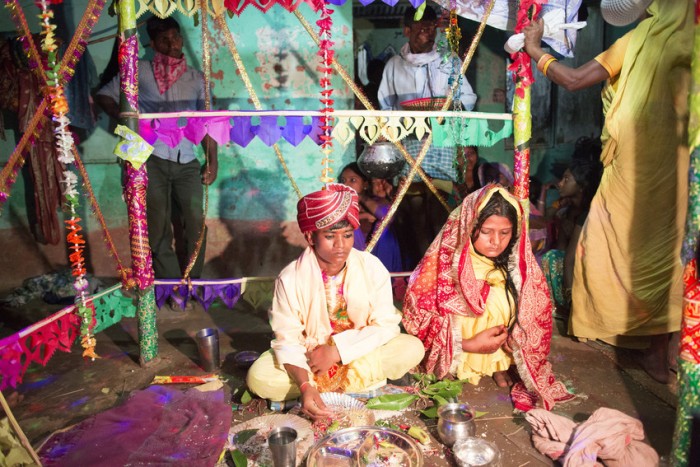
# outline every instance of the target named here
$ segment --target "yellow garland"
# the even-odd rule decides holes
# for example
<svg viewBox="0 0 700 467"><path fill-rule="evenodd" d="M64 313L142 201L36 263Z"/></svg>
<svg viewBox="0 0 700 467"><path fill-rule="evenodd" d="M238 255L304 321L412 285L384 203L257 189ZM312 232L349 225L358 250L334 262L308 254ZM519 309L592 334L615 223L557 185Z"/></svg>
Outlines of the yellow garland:
<svg viewBox="0 0 700 467"><path fill-rule="evenodd" d="M445 31L447 38L448 43L452 52L458 55L459 51L459 44L461 37L461 31L458 24L456 9L452 9L450 12L449 24L446 28Z"/></svg>
<svg viewBox="0 0 700 467"><path fill-rule="evenodd" d="M496 0L490 0L489 4L485 12L478 29L463 60L462 66L460 70L460 75L464 76L468 67L470 64L478 44L486 26L487 21L494 7ZM459 85L459 80L455 80L455 82L449 91L447 98L441 110L445 111L445 110L449 109L452 103L454 95ZM443 120L441 117L439 121Z"/></svg>
<svg viewBox="0 0 700 467"><path fill-rule="evenodd" d="M332 177L333 170L329 165L334 161L328 157L332 152L331 148L326 148L321 150L324 156L321 162L322 167L320 181L324 184L331 183L335 181L335 177Z"/></svg>

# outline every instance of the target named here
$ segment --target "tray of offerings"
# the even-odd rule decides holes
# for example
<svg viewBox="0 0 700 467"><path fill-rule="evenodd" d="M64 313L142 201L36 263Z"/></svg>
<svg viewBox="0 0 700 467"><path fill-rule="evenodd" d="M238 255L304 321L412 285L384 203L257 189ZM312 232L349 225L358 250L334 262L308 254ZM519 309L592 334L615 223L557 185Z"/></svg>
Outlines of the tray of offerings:
<svg viewBox="0 0 700 467"><path fill-rule="evenodd" d="M267 442L268 435L275 427L289 427L294 429L297 433L296 447L297 451L297 465L299 465L305 454L313 444L314 435L309 421L298 416L289 414L271 414L257 417L234 426L230 429L226 449L231 451L238 450L247 458L247 467L273 467L272 455Z"/></svg>
<svg viewBox="0 0 700 467"><path fill-rule="evenodd" d="M373 426L363 426L342 429L324 437L315 444L308 453L306 467L344 467L357 466L380 467L396 466L409 467L423 467L423 456L422 452L414 440L409 436L399 431Z"/></svg>

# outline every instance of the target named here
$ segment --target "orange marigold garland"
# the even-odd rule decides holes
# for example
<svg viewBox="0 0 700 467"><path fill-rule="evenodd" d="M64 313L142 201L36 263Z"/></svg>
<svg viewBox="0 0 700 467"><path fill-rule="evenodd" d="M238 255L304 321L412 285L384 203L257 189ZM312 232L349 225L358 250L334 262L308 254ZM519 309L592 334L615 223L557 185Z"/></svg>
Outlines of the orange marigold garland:
<svg viewBox="0 0 700 467"><path fill-rule="evenodd" d="M56 52L58 48L54 33L56 26L50 23L54 16L47 0L40 0L35 3L40 9L42 48L46 55L47 94L50 98L50 107L55 125L54 130L58 152L58 159L65 167L61 183L69 219L65 221L68 232L66 238L70 252L69 258L74 278L74 288L76 292L76 308L81 320L81 343L84 349L83 357L97 358L95 351L96 341L92 332L95 323L94 311L87 293L88 284L83 253L85 246L85 241L81 233L80 218L76 216L78 201L78 175L69 168L75 163L72 151L74 143L72 135L68 128L70 121L67 115L69 108L65 95Z"/></svg>
<svg viewBox="0 0 700 467"><path fill-rule="evenodd" d="M319 27L319 49L318 54L321 59L321 63L317 69L322 75L319 82L321 89L321 97L320 101L323 105L320 118L322 134L320 135L321 143L321 149L324 155L321 163L323 166L321 178L321 182L325 184L335 181L331 175L334 170L329 165L334 161L329 157L332 152L332 148L333 144L331 135L333 127L333 116L332 116L334 101L331 97L333 93L330 76L333 72L332 66L334 54L333 46L334 42L331 41L332 16L333 10L324 2L320 7L321 14L320 18L316 23Z"/></svg>

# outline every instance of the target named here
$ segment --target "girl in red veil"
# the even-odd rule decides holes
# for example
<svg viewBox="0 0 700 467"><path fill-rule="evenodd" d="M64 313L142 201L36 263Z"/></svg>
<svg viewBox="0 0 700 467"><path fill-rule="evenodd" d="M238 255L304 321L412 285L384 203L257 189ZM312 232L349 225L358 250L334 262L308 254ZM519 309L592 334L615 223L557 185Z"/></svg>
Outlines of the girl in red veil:
<svg viewBox="0 0 700 467"><path fill-rule="evenodd" d="M512 384L506 371L514 364L520 380L512 386L511 395L516 408L523 411L539 406L549 410L556 403L574 398L561 383L556 381L547 358L549 353L552 330L552 310L547 285L530 247L523 210L518 200L505 189L497 185L489 185L468 196L458 208L453 211L410 278L403 309L403 323L407 332L420 338L426 350L421 366L423 371L433 373L440 378L450 375L477 384L481 376L493 376L499 386Z"/></svg>

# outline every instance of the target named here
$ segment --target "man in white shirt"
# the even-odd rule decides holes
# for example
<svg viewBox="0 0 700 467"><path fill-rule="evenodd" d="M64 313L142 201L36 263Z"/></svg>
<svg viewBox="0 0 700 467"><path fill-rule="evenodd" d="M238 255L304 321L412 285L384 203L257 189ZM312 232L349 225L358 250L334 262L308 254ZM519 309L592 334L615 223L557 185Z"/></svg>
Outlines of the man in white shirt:
<svg viewBox="0 0 700 467"><path fill-rule="evenodd" d="M418 98L435 97L445 97L448 93L450 77L453 73L456 80L460 70L454 69L451 62L444 62L436 47L437 25L437 14L433 8L427 6L419 22L414 20L415 8L408 8L404 16L403 34L408 38L408 42L402 47L400 53L389 59L385 67L378 94L381 110L401 110L401 102ZM477 98L466 78L462 77L459 93L459 98L465 111L473 109ZM461 66L461 61L456 63Z"/></svg>
<svg viewBox="0 0 700 467"><path fill-rule="evenodd" d="M409 41L402 47L400 53L387 62L378 94L380 105L383 110L402 110L401 102L414 99L447 96L452 82L459 79L461 60L445 61L436 48L437 14L432 7L426 6L422 17L416 22L414 8L408 8L404 16L403 33ZM422 181L415 179L400 206L397 215L397 226L405 269L410 270L415 267L432 240L439 232L447 217L448 213ZM457 181L454 163L457 148L432 146L420 165L444 198L448 197L452 189L452 183ZM454 99L460 101L464 110L472 110L477 98L466 78L462 76ZM403 143L409 153L416 159L423 143L415 138L406 138Z"/></svg>

